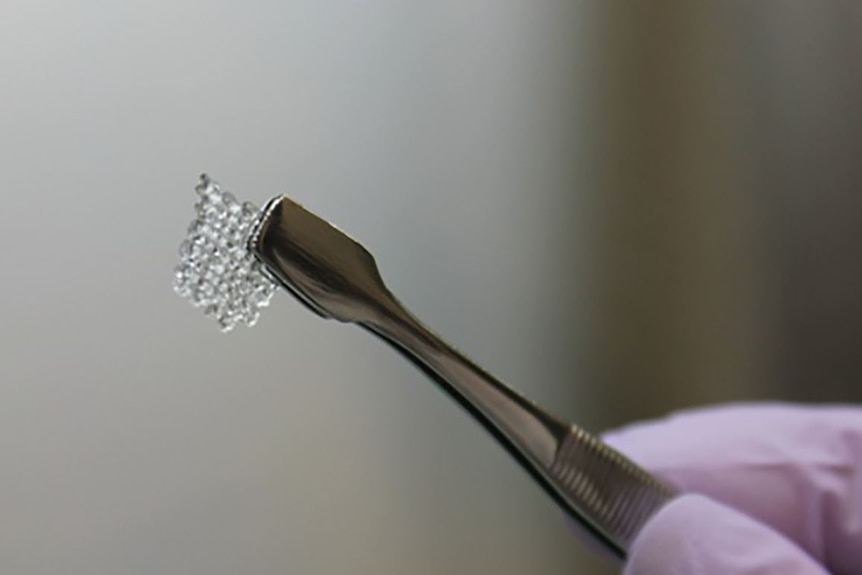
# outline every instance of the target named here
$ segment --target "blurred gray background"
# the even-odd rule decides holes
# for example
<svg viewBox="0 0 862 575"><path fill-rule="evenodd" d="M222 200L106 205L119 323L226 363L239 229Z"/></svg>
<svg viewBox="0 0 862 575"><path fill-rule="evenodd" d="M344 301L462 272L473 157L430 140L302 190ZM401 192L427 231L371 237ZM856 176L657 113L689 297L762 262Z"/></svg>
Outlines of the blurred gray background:
<svg viewBox="0 0 862 575"><path fill-rule="evenodd" d="M363 241L377 257L389 285L419 316L491 371L554 410L595 430L693 405L745 399L852 401L861 400L862 243L862 9L852 2L669 2L633 3L517 1L353 2L3 0L0 6L0 264L3 270L0 351L0 572L19 575L80 574L549 574L615 571L591 558L544 495L471 420L399 357L359 330L320 320L282 294L256 328L225 335L170 291L172 266L192 210L197 174L205 170L242 198L260 203L284 191Z"/></svg>

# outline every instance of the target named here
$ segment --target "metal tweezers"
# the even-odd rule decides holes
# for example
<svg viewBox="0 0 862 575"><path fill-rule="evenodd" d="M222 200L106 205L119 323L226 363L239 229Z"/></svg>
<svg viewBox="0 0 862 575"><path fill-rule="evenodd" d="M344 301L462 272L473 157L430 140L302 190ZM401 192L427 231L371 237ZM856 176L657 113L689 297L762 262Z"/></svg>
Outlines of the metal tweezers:
<svg viewBox="0 0 862 575"><path fill-rule="evenodd" d="M387 342L432 379L499 441L533 478L569 514L615 556L624 559L635 537L650 517L675 496L673 489L598 439L574 424L562 421L509 388L426 328L387 290L371 254L357 242L284 195L268 202L251 234L247 248L275 280L319 316L357 324Z"/></svg>

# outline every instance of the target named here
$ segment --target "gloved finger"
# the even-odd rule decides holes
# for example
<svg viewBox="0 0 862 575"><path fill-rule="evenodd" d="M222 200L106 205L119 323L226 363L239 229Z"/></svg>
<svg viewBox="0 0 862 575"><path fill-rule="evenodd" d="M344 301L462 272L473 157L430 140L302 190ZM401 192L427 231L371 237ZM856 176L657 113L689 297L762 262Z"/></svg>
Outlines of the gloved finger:
<svg viewBox="0 0 862 575"><path fill-rule="evenodd" d="M779 533L741 513L699 495L685 495L673 501L657 513L646 525L634 542L623 575L828 575L827 571L795 544Z"/></svg>
<svg viewBox="0 0 862 575"><path fill-rule="evenodd" d="M756 404L725 407L683 413L665 420L633 426L604 436L607 442L646 468L686 492L700 493L740 511L784 534L833 572L845 574L862 573L862 468L862 409L846 407L812 407Z"/></svg>

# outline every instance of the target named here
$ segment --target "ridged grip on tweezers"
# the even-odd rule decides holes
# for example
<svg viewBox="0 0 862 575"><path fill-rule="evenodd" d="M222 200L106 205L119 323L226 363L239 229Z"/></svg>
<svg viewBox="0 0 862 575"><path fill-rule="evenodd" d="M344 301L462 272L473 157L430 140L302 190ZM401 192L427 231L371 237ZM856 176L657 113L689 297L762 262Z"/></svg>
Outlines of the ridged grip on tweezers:
<svg viewBox="0 0 862 575"><path fill-rule="evenodd" d="M320 316L360 325L386 341L428 375L456 400L506 448L552 498L616 555L622 558L645 521L674 494L649 474L593 436L561 420L514 391L437 336L404 308L384 285L370 252L333 226L285 197L271 201L249 242L249 248L277 280Z"/></svg>
<svg viewBox="0 0 862 575"><path fill-rule="evenodd" d="M564 491L571 502L593 525L596 530L609 536L617 546L624 550L628 548L647 520L673 496L673 492L645 471L586 431L573 425L571 432L562 440L549 471L552 481Z"/></svg>

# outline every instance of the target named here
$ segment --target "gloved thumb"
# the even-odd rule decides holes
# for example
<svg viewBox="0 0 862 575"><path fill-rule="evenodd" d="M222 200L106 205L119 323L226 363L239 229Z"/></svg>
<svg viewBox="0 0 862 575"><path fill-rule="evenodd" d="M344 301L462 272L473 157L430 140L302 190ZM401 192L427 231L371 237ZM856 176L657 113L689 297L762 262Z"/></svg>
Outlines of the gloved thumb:
<svg viewBox="0 0 862 575"><path fill-rule="evenodd" d="M684 495L670 503L656 514L644 527L630 549L624 575L829 575L827 571L795 544L781 534L741 513L700 495Z"/></svg>

